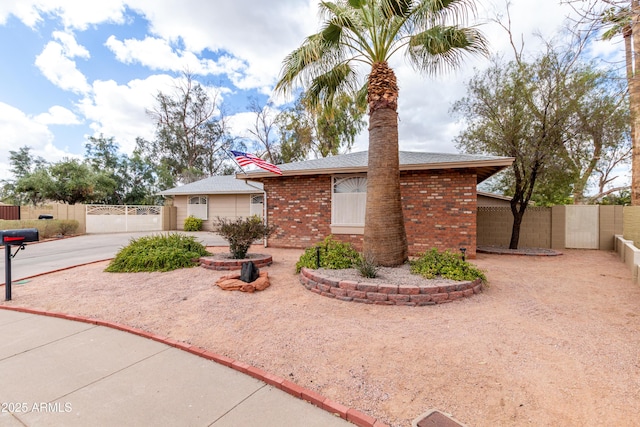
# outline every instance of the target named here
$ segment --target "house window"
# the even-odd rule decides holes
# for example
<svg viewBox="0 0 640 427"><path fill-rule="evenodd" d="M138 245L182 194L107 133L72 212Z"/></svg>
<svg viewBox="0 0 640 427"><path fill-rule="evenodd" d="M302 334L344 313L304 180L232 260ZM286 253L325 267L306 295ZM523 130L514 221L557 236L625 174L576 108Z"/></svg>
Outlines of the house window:
<svg viewBox="0 0 640 427"><path fill-rule="evenodd" d="M332 233L341 234L362 233L365 220L366 194L367 180L366 176L351 176L347 177L334 177L332 189Z"/></svg>
<svg viewBox="0 0 640 427"><path fill-rule="evenodd" d="M204 220L208 220L208 200L206 196L193 196L189 198L187 208L187 216L193 216Z"/></svg>
<svg viewBox="0 0 640 427"><path fill-rule="evenodd" d="M256 215L260 217L261 218L263 217L263 213L264 199L263 195L251 195L250 211L250 215Z"/></svg>

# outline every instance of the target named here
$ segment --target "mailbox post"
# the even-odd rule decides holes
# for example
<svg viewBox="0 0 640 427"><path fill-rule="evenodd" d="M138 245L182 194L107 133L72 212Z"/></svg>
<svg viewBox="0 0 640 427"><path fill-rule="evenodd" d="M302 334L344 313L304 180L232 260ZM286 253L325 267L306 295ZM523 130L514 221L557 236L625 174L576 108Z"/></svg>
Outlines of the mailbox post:
<svg viewBox="0 0 640 427"><path fill-rule="evenodd" d="M5 301L11 301L11 286L12 282L11 275L11 259L15 257L19 250L24 250L26 243L39 241L39 234L37 228L31 228L29 229L5 230L0 230L0 242L4 245L5 255ZM12 246L19 246L15 253L11 253Z"/></svg>

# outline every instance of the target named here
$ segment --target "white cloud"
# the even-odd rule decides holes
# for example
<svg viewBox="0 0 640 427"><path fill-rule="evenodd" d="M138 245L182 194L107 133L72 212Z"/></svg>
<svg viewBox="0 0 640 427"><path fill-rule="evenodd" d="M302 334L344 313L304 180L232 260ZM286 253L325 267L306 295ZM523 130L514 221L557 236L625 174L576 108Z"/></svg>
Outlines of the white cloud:
<svg viewBox="0 0 640 427"><path fill-rule="evenodd" d="M151 21L151 31L157 36L173 42L183 42L186 50L199 54L205 49L218 53L227 51L236 59L248 65L244 73L234 73L229 77L239 89L258 89L266 93L274 83L285 55L298 46L309 33L316 30L318 23L316 19L317 1L309 0L281 0L274 2L255 0L238 0L231 2L203 2L199 0L164 0L161 8L156 0L130 0L130 6L146 16Z"/></svg>
<svg viewBox="0 0 640 427"><path fill-rule="evenodd" d="M154 127L152 122L146 113L146 109L153 105L158 88L169 85L172 79L167 76L151 76L143 80L132 80L126 85L118 85L114 80L104 81L97 81L93 83L92 94L86 97L78 104L78 108L91 124L95 136L102 134L107 137L113 137L120 146L123 152L130 154L135 147L136 137L153 138Z"/></svg>
<svg viewBox="0 0 640 427"><path fill-rule="evenodd" d="M227 117L227 123L232 132L233 136L244 139L245 143L249 143L249 141L254 139L253 135L249 131L249 129L254 129L256 118L256 114L253 112L242 112Z"/></svg>
<svg viewBox="0 0 640 427"><path fill-rule="evenodd" d="M40 123L46 125L70 125L81 124L81 122L78 118L73 112L68 109L61 106L52 106L47 113L43 113L38 115L34 118L35 122Z"/></svg>
<svg viewBox="0 0 640 427"><path fill-rule="evenodd" d="M71 33L59 31L55 31L52 33L52 37L59 42L62 47L63 54L69 58L73 58L77 57L86 59L90 58L89 51L84 47L78 44L73 34Z"/></svg>
<svg viewBox="0 0 640 427"><path fill-rule="evenodd" d="M239 60L228 55L224 55L217 61L197 57L193 52L185 51L176 51L166 39L147 37L143 40L128 39L123 41L118 40L115 36L110 36L105 44L116 55L116 59L126 64L138 63L153 70L180 72L187 70L193 74L204 75L220 75L224 74L232 76L240 74L246 65Z"/></svg>
<svg viewBox="0 0 640 427"><path fill-rule="evenodd" d="M125 0L94 1L78 0L1 0L0 5L0 24L4 23L10 14L14 15L27 26L33 28L44 19L42 15L51 15L59 17L65 28L84 30L89 26L106 22L124 23Z"/></svg>
<svg viewBox="0 0 640 427"><path fill-rule="evenodd" d="M14 15L22 22L26 25L32 28L39 22L42 20L41 16L31 1L19 0L3 0L0 4L0 24L5 24L10 15Z"/></svg>
<svg viewBox="0 0 640 427"><path fill-rule="evenodd" d="M35 64L41 71L45 77L55 85L64 90L68 90L77 93L87 92L90 88L86 78L77 68L73 58L77 57L88 59L90 56L89 52L83 47L77 44L72 34L60 32L53 32L53 38L58 41L50 41L36 58Z"/></svg>
<svg viewBox="0 0 640 427"><path fill-rule="evenodd" d="M5 103L0 102L0 136L0 152L6 153L6 156L0 157L0 179L6 179L11 178L9 171L9 152L14 151L24 146L29 146L35 156L40 156L51 162L58 161L69 154L64 151L59 149L54 146L54 136L47 126L38 120L28 116L18 109Z"/></svg>

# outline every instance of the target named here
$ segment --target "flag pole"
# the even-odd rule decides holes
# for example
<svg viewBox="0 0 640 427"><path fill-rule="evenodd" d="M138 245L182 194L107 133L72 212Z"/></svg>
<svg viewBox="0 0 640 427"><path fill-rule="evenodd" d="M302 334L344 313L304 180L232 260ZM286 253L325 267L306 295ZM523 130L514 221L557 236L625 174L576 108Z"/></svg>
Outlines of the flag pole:
<svg viewBox="0 0 640 427"><path fill-rule="evenodd" d="M227 149L223 148L223 149L225 153L239 168L242 173L248 176L248 175L237 161L234 156L231 155Z"/></svg>

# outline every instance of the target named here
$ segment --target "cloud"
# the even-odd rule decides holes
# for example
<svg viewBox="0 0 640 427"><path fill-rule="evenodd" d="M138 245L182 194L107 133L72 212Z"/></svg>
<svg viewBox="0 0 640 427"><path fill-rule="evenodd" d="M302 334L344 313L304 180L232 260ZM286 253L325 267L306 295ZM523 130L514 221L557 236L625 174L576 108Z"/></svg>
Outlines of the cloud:
<svg viewBox="0 0 640 427"><path fill-rule="evenodd" d="M64 151L59 149L54 146L54 136L47 126L36 118L29 117L18 109L5 103L0 102L0 136L0 152L7 153L7 156L0 158L0 179L7 179L11 178L9 170L9 152L14 151L23 146L29 146L35 156L40 156L51 162L58 161L65 157L70 155Z"/></svg>
<svg viewBox="0 0 640 427"><path fill-rule="evenodd" d="M105 44L115 55L117 60L126 64L138 63L153 70L180 72L187 70L193 74L202 75L225 75L234 76L240 74L246 66L242 61L225 54L216 61L210 59L200 58L192 52L174 49L167 40L147 36L144 40L128 39L121 41L114 36L110 36Z"/></svg>
<svg viewBox="0 0 640 427"><path fill-rule="evenodd" d="M124 15L126 0L92 1L64 0L1 0L0 5L0 24L4 24L9 15L13 15L30 28L35 28L43 19L43 15L57 16L66 28L83 30L90 26L106 22L123 23L125 19Z"/></svg>
<svg viewBox="0 0 640 427"><path fill-rule="evenodd" d="M206 48L215 54L228 55L246 65L246 70L228 75L238 89L257 89L265 93L274 84L285 55L298 46L309 33L317 28L318 23L315 17L317 9L317 1L283 0L272 2L257 0L238 0L231 2L203 2L199 0L163 0L163 7L158 7L158 2L149 0L131 1L130 6L149 20L152 34L171 42L182 42L186 50L200 55Z"/></svg>
<svg viewBox="0 0 640 427"><path fill-rule="evenodd" d="M0 3L0 24L5 24L10 15L14 15L22 22L32 29L38 22L42 21L40 14L32 2L20 0L5 0Z"/></svg>
<svg viewBox="0 0 640 427"><path fill-rule="evenodd" d="M34 121L45 125L74 125L82 123L74 113L66 108L59 106L52 106L47 113L43 113L38 115L34 118Z"/></svg>
<svg viewBox="0 0 640 427"><path fill-rule="evenodd" d="M155 75L144 79L131 80L127 85L120 85L113 80L93 82L92 93L80 101L77 106L87 120L91 122L90 126L96 137L102 134L107 137L113 137L120 146L123 152L130 154L135 147L136 137L152 138L154 134L154 125L145 110L155 104L155 96L159 87L168 86L172 81L169 76Z"/></svg>
<svg viewBox="0 0 640 427"><path fill-rule="evenodd" d="M90 58L89 52L82 46L78 45L72 34L57 31L52 34L55 41L50 41L36 58L35 64L40 70L46 78L59 88L77 93L83 93L88 91L90 87L85 76L77 69L75 61L72 59L77 57L86 59Z"/></svg>

